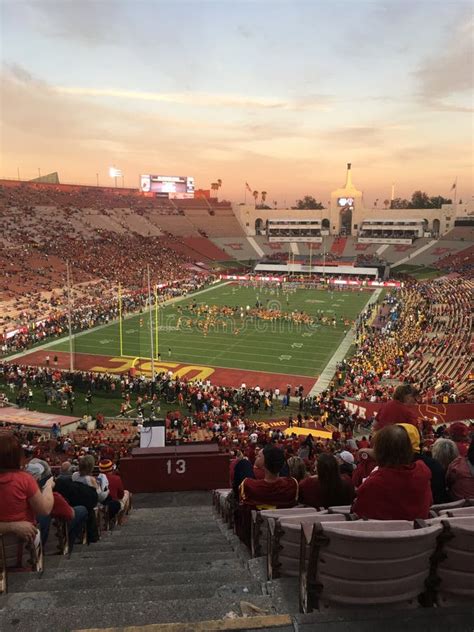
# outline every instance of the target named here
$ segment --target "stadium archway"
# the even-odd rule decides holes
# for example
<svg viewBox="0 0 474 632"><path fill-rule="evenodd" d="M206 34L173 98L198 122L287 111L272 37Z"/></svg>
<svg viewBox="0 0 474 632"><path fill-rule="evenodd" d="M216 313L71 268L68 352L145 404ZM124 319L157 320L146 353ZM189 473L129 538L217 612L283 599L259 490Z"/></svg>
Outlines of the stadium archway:
<svg viewBox="0 0 474 632"><path fill-rule="evenodd" d="M352 206L346 206L341 209L340 216L340 233L347 236L351 235L352 229Z"/></svg>
<svg viewBox="0 0 474 632"><path fill-rule="evenodd" d="M440 232L440 220L438 219L434 219L433 222L433 233L437 236L439 236Z"/></svg>
<svg viewBox="0 0 474 632"><path fill-rule="evenodd" d="M330 220L326 218L325 217L322 221L321 226L323 230L329 230L330 228Z"/></svg>
<svg viewBox="0 0 474 632"><path fill-rule="evenodd" d="M264 232L264 223L262 219L261 218L257 218L255 221L255 231L256 235L262 235Z"/></svg>

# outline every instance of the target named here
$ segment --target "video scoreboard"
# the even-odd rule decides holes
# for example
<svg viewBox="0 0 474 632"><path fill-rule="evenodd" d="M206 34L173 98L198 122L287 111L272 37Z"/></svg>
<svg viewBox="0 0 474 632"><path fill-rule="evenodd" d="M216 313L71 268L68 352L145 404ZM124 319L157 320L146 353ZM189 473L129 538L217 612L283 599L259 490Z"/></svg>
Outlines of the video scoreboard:
<svg viewBox="0 0 474 632"><path fill-rule="evenodd" d="M194 198L195 184L194 177L190 176L174 176L152 175L140 175L140 191L147 194L152 194L157 197L174 198Z"/></svg>

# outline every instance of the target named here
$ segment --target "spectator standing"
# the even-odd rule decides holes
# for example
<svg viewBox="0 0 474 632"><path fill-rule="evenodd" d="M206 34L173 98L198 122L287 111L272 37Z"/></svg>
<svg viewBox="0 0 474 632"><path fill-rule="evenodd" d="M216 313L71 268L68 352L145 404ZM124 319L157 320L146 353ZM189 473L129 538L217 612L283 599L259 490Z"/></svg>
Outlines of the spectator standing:
<svg viewBox="0 0 474 632"><path fill-rule="evenodd" d="M409 406L415 405L418 394L418 392L411 384L404 384L397 387L392 400L387 402L382 405L377 415L375 427L376 431L380 430L386 426L391 424L404 423L410 423L418 427L417 415Z"/></svg>

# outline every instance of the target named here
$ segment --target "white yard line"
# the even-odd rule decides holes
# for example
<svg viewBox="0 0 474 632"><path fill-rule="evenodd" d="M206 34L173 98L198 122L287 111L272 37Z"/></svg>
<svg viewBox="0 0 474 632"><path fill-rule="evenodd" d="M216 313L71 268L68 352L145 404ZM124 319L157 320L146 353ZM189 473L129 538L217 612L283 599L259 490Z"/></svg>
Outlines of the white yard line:
<svg viewBox="0 0 474 632"><path fill-rule="evenodd" d="M65 336L44 344L27 349L13 355L7 356L1 360L5 362L18 359L26 355L26 354L50 348L56 345L60 342L67 340L69 336ZM170 305L187 299L216 289L232 283L231 280L223 283L219 283L199 291L170 299L160 304L160 307ZM77 338L95 331L99 331L113 324L118 322L118 318L117 320L112 320L107 323L73 334L72 338L75 340ZM137 316L140 312L134 312L123 317L123 322Z"/></svg>
<svg viewBox="0 0 474 632"><path fill-rule="evenodd" d="M376 254L380 256L383 252L388 249L389 245L390 244L384 244L376 250Z"/></svg>
<svg viewBox="0 0 474 632"><path fill-rule="evenodd" d="M349 350L355 339L355 327L351 327L351 328L342 341L322 372L317 381L311 390L309 395L313 396L318 394L327 389L335 373L337 366L337 364L343 360ZM377 289L371 296L362 310L361 313L366 309L371 302L376 302L381 294L382 289Z"/></svg>

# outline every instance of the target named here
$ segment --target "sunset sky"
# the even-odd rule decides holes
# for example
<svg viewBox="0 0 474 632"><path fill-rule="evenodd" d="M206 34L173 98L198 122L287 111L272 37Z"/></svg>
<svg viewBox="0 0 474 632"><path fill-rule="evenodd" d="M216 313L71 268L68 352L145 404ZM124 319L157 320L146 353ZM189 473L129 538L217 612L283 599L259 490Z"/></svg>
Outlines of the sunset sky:
<svg viewBox="0 0 474 632"><path fill-rule="evenodd" d="M107 171L111 164L124 170L126 186L138 186L139 173L195 176L197 186L205 188L218 177L224 181L220 196L238 202L243 200L245 180L254 189L268 191L268 199L290 203L308 193L326 203L331 190L344 184L345 162L352 162L354 184L364 191L366 203L389 197L392 181L396 183L396 196L408 197L416 187L434 194L448 195L453 181L458 178L458 198L473 195L472 166L473 11L471 2L445 1L280 0L152 1L42 1L0 0L2 73L1 98L0 176L27 179L58 170L61 181L94 184L98 172L101 184L110 184Z"/></svg>

